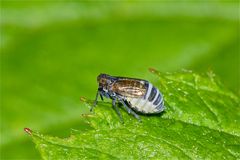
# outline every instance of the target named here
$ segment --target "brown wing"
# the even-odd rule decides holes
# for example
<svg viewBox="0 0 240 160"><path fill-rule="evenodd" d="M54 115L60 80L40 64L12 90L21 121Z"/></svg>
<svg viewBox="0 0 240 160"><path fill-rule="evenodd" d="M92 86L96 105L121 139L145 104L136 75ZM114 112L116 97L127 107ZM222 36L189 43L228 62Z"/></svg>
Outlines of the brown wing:
<svg viewBox="0 0 240 160"><path fill-rule="evenodd" d="M120 79L113 83L112 87L112 91L123 96L130 97L141 97L145 95L147 89L145 83L145 81L130 79Z"/></svg>

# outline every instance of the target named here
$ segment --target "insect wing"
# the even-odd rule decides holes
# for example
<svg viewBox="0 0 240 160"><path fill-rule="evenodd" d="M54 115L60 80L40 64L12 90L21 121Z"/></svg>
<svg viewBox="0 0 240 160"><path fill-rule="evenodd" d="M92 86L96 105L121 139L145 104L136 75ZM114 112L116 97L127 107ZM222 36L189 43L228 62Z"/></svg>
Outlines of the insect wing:
<svg viewBox="0 0 240 160"><path fill-rule="evenodd" d="M132 79L119 79L115 81L112 86L112 91L116 93L117 94L127 97L135 97L135 98L139 97L139 98L144 96L146 92L147 88L147 85L145 81L138 80Z"/></svg>

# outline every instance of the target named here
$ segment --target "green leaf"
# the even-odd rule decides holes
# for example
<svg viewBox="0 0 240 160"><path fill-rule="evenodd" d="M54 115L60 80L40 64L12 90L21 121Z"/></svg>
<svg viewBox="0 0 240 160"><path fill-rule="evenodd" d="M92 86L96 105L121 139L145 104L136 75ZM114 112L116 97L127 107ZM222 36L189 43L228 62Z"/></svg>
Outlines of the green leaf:
<svg viewBox="0 0 240 160"><path fill-rule="evenodd" d="M93 159L97 158L102 159L147 159L151 158L155 159L160 157L164 159L166 158L193 159L240 159L240 117L239 98L225 88L215 77L213 73L209 73L205 75L200 75L191 72L171 73L160 73L155 70L150 70L160 78L153 82L160 89L164 96L166 106L166 110L161 114L149 116L150 115L142 115L142 123L129 115L119 106L124 119L124 125L120 122L119 118L113 109L110 102L99 102L93 114L83 115L82 119L91 126L91 129L77 131L73 132L69 138L60 138L41 134L37 132L30 132L34 142L40 152L43 159ZM89 106L94 102L85 99L85 103Z"/></svg>
<svg viewBox="0 0 240 160"><path fill-rule="evenodd" d="M96 76L102 72L114 75L137 77L151 80L151 76L144 69L151 66L162 71L177 71L183 68L193 69L199 72L204 72L210 68L219 76L224 84L240 96L239 47L239 2L235 0L231 1L219 0L215 2L196 1L148 2L115 2L111 3L101 2L69 2L64 0L60 2L44 1L14 1L2 0L1 5L0 23L1 29L0 39L1 81L1 103L0 108L1 112L0 119L1 123L0 130L1 139L0 144L0 159L40 159L39 153L35 151L32 143L21 130L26 126L37 129L38 131L59 136L69 135L68 128L84 128L79 119L79 114L88 112L83 103L79 103L79 94L91 98L95 97L96 83Z"/></svg>

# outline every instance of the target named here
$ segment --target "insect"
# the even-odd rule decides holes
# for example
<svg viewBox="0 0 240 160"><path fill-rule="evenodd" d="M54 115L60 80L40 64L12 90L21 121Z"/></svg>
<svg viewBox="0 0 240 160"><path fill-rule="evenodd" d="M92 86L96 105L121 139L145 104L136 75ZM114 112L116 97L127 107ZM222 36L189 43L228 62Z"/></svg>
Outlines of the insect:
<svg viewBox="0 0 240 160"><path fill-rule="evenodd" d="M116 102L120 102L127 111L128 113L133 115L136 118L141 121L141 119L137 113L148 114L154 114L162 112L165 108L164 105L163 96L160 91L149 82L145 80L132 78L111 76L106 74L101 74L97 77L97 81L99 85L93 107L92 106L91 111L97 104L98 98L100 94L100 96L103 101L103 97L109 98L112 99L112 103L113 107L116 111L122 122L123 118L116 105Z"/></svg>

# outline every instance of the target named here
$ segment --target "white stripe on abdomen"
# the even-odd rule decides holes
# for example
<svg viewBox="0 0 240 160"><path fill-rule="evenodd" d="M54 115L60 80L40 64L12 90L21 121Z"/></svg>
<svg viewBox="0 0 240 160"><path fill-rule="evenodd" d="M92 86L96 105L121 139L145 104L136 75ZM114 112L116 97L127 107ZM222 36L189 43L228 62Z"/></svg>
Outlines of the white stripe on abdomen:
<svg viewBox="0 0 240 160"><path fill-rule="evenodd" d="M161 110L157 109L157 106L161 103L159 103L155 105L153 104L157 99L159 94L161 94L157 88L156 87L157 92L152 101L150 102L148 99L151 94L152 89L154 86L150 83L149 83L146 95L140 98L127 98L127 100L130 104L130 107L140 112L145 113L157 113ZM162 96L160 102L162 102L163 98Z"/></svg>

